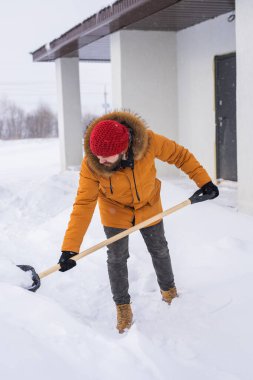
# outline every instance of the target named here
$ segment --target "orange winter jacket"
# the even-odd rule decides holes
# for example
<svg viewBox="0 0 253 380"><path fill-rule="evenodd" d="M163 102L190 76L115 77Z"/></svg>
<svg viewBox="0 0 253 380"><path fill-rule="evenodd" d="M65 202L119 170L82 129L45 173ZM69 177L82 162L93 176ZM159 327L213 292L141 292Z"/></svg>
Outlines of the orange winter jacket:
<svg viewBox="0 0 253 380"><path fill-rule="evenodd" d="M138 116L129 112L121 111L107 114L93 121L88 128L85 137L85 156L82 163L80 174L79 187L62 246L62 250L78 252L84 236L92 218L95 207L98 200L102 225L119 228L130 228L133 223L137 224L161 212L162 208L160 193L161 182L156 178L155 158L175 165L183 171L200 187L212 180L206 171L187 149L173 141L148 129L144 121ZM111 172L106 166L102 165L90 149L89 142L91 131L98 122L107 119L113 119L131 128L133 136L132 146L134 161L134 168L127 167Z"/></svg>

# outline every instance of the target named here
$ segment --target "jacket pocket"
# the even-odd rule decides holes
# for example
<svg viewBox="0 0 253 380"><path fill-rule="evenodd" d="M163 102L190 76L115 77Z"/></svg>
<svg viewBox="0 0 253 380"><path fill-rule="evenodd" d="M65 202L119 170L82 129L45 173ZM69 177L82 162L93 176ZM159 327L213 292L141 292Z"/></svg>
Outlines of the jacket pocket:
<svg viewBox="0 0 253 380"><path fill-rule="evenodd" d="M156 178L155 181L155 186L154 190L151 195L149 201L148 199L148 204L152 206L153 205L158 202L160 198L161 182L161 181Z"/></svg>

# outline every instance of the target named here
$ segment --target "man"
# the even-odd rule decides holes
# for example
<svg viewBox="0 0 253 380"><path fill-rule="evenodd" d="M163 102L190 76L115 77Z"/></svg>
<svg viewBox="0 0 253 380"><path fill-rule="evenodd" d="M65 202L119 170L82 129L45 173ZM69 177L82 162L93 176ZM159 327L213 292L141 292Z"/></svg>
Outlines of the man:
<svg viewBox="0 0 253 380"><path fill-rule="evenodd" d="M90 223L96 204L98 199L101 219L107 238L112 236L161 212L162 208L160 194L161 183L156 177L155 158L175 165L182 170L202 189L204 194L209 194L211 199L219 195L218 189L212 182L206 171L189 151L175 142L148 129L144 121L138 116L130 112L121 111L107 114L95 120L89 125L85 137L85 156L82 163L78 191L62 246L62 254L60 258L61 271L65 271L76 265L75 261L70 259L79 252L83 238ZM107 257L108 270L112 294L117 310L117 329L121 333L131 326L133 318L128 290L128 279L127 260L129 256L128 249L128 236L108 246ZM140 230L151 256L163 300L169 304L177 295L168 247L164 234L163 221L161 220L147 227Z"/></svg>

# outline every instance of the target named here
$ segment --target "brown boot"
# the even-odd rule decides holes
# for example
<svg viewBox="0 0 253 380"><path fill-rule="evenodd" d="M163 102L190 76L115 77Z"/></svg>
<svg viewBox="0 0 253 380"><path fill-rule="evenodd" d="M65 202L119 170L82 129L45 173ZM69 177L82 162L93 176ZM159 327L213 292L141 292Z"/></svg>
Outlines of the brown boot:
<svg viewBox="0 0 253 380"><path fill-rule="evenodd" d="M129 329L131 326L133 322L133 315L130 304L124 304L120 305L116 305L117 309L117 324L116 328L118 329L119 333L124 333L125 329Z"/></svg>
<svg viewBox="0 0 253 380"><path fill-rule="evenodd" d="M162 300L168 303L168 304L172 304L171 303L173 299L173 298L178 297L177 291L176 287L171 287L173 288L170 288L166 291L161 290L162 298Z"/></svg>

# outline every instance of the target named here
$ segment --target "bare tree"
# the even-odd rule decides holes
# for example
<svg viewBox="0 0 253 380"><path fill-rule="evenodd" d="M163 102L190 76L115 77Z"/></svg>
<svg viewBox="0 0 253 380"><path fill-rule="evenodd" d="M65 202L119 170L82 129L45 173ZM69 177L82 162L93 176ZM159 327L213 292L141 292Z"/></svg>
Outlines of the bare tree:
<svg viewBox="0 0 253 380"><path fill-rule="evenodd" d="M58 135L58 127L57 118L49 106L45 104L41 104L35 111L29 113L26 118L26 125L29 135L28 137L57 137Z"/></svg>
<svg viewBox="0 0 253 380"><path fill-rule="evenodd" d="M25 112L13 102L3 98L0 102L0 139L18 139L26 137L25 134Z"/></svg>
<svg viewBox="0 0 253 380"><path fill-rule="evenodd" d="M29 138L58 137L58 127L57 118L55 114L48 105L44 104L40 104L37 109L33 111L26 114L24 110L19 107L13 102L7 99L2 99L0 102L0 139L16 139Z"/></svg>

